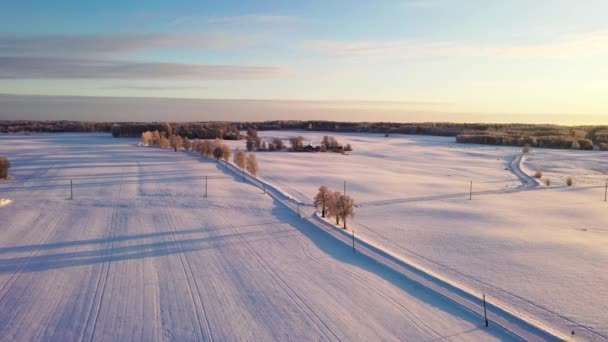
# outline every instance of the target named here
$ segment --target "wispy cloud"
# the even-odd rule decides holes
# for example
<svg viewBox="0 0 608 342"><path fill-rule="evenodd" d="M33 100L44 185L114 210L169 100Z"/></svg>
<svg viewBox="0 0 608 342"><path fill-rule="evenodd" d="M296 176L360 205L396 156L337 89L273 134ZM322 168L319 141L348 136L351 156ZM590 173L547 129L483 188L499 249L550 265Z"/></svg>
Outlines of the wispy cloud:
<svg viewBox="0 0 608 342"><path fill-rule="evenodd" d="M156 34L74 35L52 35L16 36L0 35L0 55L9 56L75 56L128 54L142 51L157 50L220 50L247 46L254 43L255 37L243 34L239 35L215 32L195 34Z"/></svg>
<svg viewBox="0 0 608 342"><path fill-rule="evenodd" d="M105 60L73 59L46 57L0 57L0 79L126 79L169 79L192 80L237 80L266 79L282 77L286 74L285 70L277 67L261 66L217 65L166 63Z"/></svg>
<svg viewBox="0 0 608 342"><path fill-rule="evenodd" d="M431 9L440 8L446 5L446 1L444 0L410 0L402 3L404 7L414 8L427 9Z"/></svg>
<svg viewBox="0 0 608 342"><path fill-rule="evenodd" d="M414 40L374 41L347 41L321 40L307 41L302 44L303 48L320 53L347 56L378 56L401 57L432 56L465 57L531 58L567 58L608 55L608 30L602 30L588 33L565 36L555 41L533 44L482 44L445 41L434 42Z"/></svg>
<svg viewBox="0 0 608 342"><path fill-rule="evenodd" d="M228 16L220 16L210 17L206 20L210 23L215 24L249 24L247 23L263 24L278 25L299 23L301 20L299 17L287 15L279 15L257 14L246 14L248 15Z"/></svg>

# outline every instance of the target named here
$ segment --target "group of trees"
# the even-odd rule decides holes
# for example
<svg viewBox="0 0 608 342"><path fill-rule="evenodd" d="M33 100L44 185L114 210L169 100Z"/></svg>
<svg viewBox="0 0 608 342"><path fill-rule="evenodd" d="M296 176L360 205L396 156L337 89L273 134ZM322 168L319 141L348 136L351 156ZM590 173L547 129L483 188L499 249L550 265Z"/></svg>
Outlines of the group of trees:
<svg viewBox="0 0 608 342"><path fill-rule="evenodd" d="M347 152L348 151L352 151L351 145L342 146L335 137L331 136L324 136L320 144L316 146L309 145L305 146L304 143L304 137L299 136L289 138L290 146L290 151L297 152L325 152L329 151L339 153Z"/></svg>
<svg viewBox="0 0 608 342"><path fill-rule="evenodd" d="M7 179L8 177L8 171L11 166L11 164L7 157L0 157L0 179Z"/></svg>
<svg viewBox="0 0 608 342"><path fill-rule="evenodd" d="M255 128L248 128L246 138L246 147L247 151L277 151L284 150L286 147L282 140L277 138L272 139L272 141L268 143L264 141L259 137Z"/></svg>
<svg viewBox="0 0 608 342"><path fill-rule="evenodd" d="M351 218L355 216L354 209L355 205L354 200L349 196L336 191L333 191L325 186L321 186L319 189L317 194L314 199L314 204L317 209L321 208L322 217L334 217L338 226L342 220L344 230L347 228L346 220L349 216Z"/></svg>
<svg viewBox="0 0 608 342"><path fill-rule="evenodd" d="M183 149L186 151L194 151L205 157L214 158L218 161L221 159L228 161L232 155L232 151L228 145L221 143L221 139L209 140L199 140L197 139L191 140L187 137L183 138L180 135L172 134L167 137L165 132L153 131L155 132L146 131L141 134L141 144L148 146L157 146L161 148L172 148L176 151Z"/></svg>
<svg viewBox="0 0 608 342"><path fill-rule="evenodd" d="M236 166L242 170L247 170L251 175L256 176L258 172L259 168L257 160L256 155L252 153L247 154L241 149L237 148L235 151L233 160Z"/></svg>

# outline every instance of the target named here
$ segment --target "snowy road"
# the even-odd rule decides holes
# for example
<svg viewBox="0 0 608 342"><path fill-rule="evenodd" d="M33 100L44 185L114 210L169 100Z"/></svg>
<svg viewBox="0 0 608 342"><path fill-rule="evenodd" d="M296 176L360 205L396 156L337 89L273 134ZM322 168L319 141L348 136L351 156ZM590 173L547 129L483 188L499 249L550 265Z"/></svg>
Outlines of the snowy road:
<svg viewBox="0 0 608 342"><path fill-rule="evenodd" d="M130 146L131 140L113 139L107 135L66 135L0 136L2 152L12 160L14 180L0 184L0 192L15 201L0 209L0 340L13 341L52 340L62 341L143 340L365 340L456 341L521 340L495 325L484 329L480 313L471 311L359 253L353 254L348 246L340 243L255 187L231 176L214 163L197 159L180 152ZM69 180L74 181L74 200L69 201ZM206 176L209 183L209 197L203 197Z"/></svg>

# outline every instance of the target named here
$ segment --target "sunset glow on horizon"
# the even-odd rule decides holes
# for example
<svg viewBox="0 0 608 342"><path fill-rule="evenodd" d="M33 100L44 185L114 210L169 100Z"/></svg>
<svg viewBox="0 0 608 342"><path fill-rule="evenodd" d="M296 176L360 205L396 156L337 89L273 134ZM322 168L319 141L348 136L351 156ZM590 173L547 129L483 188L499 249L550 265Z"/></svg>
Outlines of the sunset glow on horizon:
<svg viewBox="0 0 608 342"><path fill-rule="evenodd" d="M0 114L0 119L30 118L45 119L68 118L60 115L62 106L46 112L29 103L23 108L16 108L14 95L44 95L36 102L57 96L57 101L70 97L189 99L233 101L231 120L248 120L320 118L359 121L360 117L381 121L449 121L526 122L572 124L608 124L608 27L604 15L608 10L607 2L590 0L574 4L569 1L498 1L406 0L402 1L354 2L344 1L293 3L281 2L133 1L121 3L64 1L45 4L28 0L3 4L0 20L0 103L8 104ZM238 106L252 100L290 104L275 112L262 106L247 114L248 107ZM181 114L184 120L195 120L212 114L203 105L199 110ZM83 115L98 109L83 107Z"/></svg>

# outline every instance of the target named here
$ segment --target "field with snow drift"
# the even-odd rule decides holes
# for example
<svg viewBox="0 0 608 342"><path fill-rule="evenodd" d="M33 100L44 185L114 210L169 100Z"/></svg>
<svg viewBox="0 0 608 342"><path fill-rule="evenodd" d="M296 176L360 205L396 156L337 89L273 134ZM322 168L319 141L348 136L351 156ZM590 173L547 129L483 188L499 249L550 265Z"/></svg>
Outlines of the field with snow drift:
<svg viewBox="0 0 608 342"><path fill-rule="evenodd" d="M271 189L266 192L234 175L229 167L188 153L135 146L134 139L116 139L101 134L59 134L51 135L0 135L0 153L12 160L11 180L0 182L0 196L13 202L0 207L0 341L234 340L342 340L471 341L552 339L549 335L490 306L490 327L484 328L480 300L461 292L361 242L353 254L347 235L310 217L310 207L303 207L303 219L292 210L293 205ZM386 206L373 206L373 201L462 191L461 184L474 175L485 180L480 189L516 187L517 179L501 167L511 151L486 148L458 148L440 140L422 157L423 145L417 139L403 138L376 141L390 150L363 149L368 139L351 138L357 150L352 156L269 154L260 156L263 176L306 198L320 182L337 187L347 174L350 192L370 205L359 209L358 222L375 228L360 232L375 240L374 230L391 238L393 242L454 269L455 273L438 272L449 277L460 274L512 291L540 304L569 305L560 313L600 331L606 331L598 315L608 296L600 296L606 275L596 271L605 264L605 255L595 249L606 238L599 221L594 227L578 220L579 208L598 220L600 207L594 203L581 204L589 190L574 189L568 197L569 212L549 213L547 209L517 200L508 205L526 207L510 218L531 225L506 229L509 223L500 221L512 209L490 204L512 198L501 195L480 196L470 203L459 199L401 202ZM563 225L556 227L535 226L536 217L548 217ZM567 190L531 191L529 196L562 196ZM322 174L318 158L323 158L331 175ZM430 163L422 172L415 171L426 159ZM68 200L73 180L73 200ZM203 197L208 180L208 197ZM402 249L386 244L401 254Z"/></svg>
<svg viewBox="0 0 608 342"><path fill-rule="evenodd" d="M348 194L354 197L358 204L355 220L349 224L361 238L470 293L487 294L491 302L560 336L569 336L574 329L577 340L598 341L608 340L608 203L604 202L604 187L608 170L608 154L597 151L573 151L536 149L523 158L520 148L455 144L453 138L393 135L387 138L382 135L272 131L259 133L266 140L302 135L306 143L319 144L323 135L334 135L342 144L351 143L355 151L348 154L270 152L258 154L261 178L301 202L310 204L320 184L341 192L345 180ZM537 169L544 172L540 183L531 177ZM574 186L566 187L566 177L573 177ZM473 180L473 199L469 202L469 187ZM551 187L543 185L546 178L552 179Z"/></svg>

